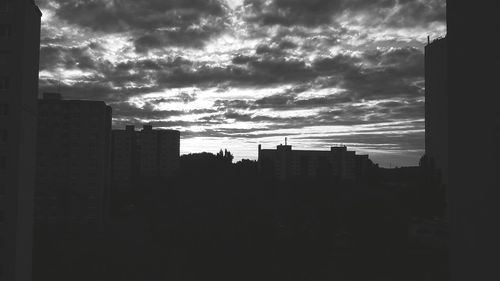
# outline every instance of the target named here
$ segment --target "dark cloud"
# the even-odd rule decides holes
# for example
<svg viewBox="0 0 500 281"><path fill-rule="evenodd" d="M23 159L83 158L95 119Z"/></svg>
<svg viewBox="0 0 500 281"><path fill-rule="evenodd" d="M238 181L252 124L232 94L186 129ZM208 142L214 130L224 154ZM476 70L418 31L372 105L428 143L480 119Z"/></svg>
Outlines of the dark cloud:
<svg viewBox="0 0 500 281"><path fill-rule="evenodd" d="M377 103L378 106L383 107L387 107L391 108L403 106L405 104L399 101L389 101L387 102L381 102Z"/></svg>
<svg viewBox="0 0 500 281"><path fill-rule="evenodd" d="M166 87L178 87L189 86L210 87L214 86L221 87L225 85L248 87L261 87L273 84L296 83L307 81L316 75L301 60L283 59L265 59L253 57L246 60L238 56L234 60L238 63L230 66L213 66L203 65L197 68L178 68L171 70L157 73L157 82Z"/></svg>
<svg viewBox="0 0 500 281"><path fill-rule="evenodd" d="M415 120L423 117L423 104L417 101L408 102L403 106L396 108L388 108L379 106L355 105L349 103L339 104L335 105L333 109L327 109L322 106L323 109L311 116L281 117L277 116L273 117L260 114L256 112L240 111L233 107L218 107L219 114L206 117L203 121L212 121L216 120L221 122L227 119L231 119L241 122L264 122L269 123L267 130L280 129L299 129L311 126L351 125L368 124ZM279 101L271 105L265 105L264 108L272 107L274 109L281 109L283 102ZM304 109L300 106L296 104L293 108L291 105L288 109ZM249 108L259 108L255 104Z"/></svg>
<svg viewBox="0 0 500 281"><path fill-rule="evenodd" d="M214 103L214 107L219 108L239 109L246 109L250 107L251 106L251 102L244 100L216 100Z"/></svg>
<svg viewBox="0 0 500 281"><path fill-rule="evenodd" d="M389 27L411 27L419 25L425 26L433 22L445 22L445 0L439 0L358 0L310 0L306 1L298 0L274 0L270 1L250 0L245 0L245 6L247 10L247 20L261 25L302 26L312 27L334 23L337 18L345 12L364 14L372 23Z"/></svg>
<svg viewBox="0 0 500 281"><path fill-rule="evenodd" d="M70 47L56 46L51 45L47 46L42 46L40 50L40 70L52 70L56 67L61 67L65 69L71 69L92 70L96 69L96 65L90 53L91 48L89 46L81 47Z"/></svg>
<svg viewBox="0 0 500 281"><path fill-rule="evenodd" d="M197 100L197 94L195 93L189 94L191 93L182 92L172 98L163 98L148 100L148 102L157 105L157 104L166 103L172 103L179 102L186 103L186 104L194 101Z"/></svg>
<svg viewBox="0 0 500 281"><path fill-rule="evenodd" d="M67 36L62 35L46 36L47 35L43 36L43 34L40 40L41 46L44 46L50 44L63 44L67 42L68 42L68 40ZM42 34L44 32L42 27ZM46 30L45 33L48 33Z"/></svg>
<svg viewBox="0 0 500 281"><path fill-rule="evenodd" d="M424 144L425 138L424 132L420 131L414 131L408 132L404 130L390 130L383 133L385 130L380 130L375 133L358 133L350 135L329 136L325 137L319 136L304 136L298 135L293 137L296 139L303 139L313 141L319 141L329 143L339 143L350 144L350 146L361 146L371 148L389 150L421 150Z"/></svg>
<svg viewBox="0 0 500 281"><path fill-rule="evenodd" d="M80 48L45 45L41 50L41 69L50 70L59 67L92 70L95 74L67 88L71 96L78 98L101 95L98 99L109 101L173 87L265 87L275 84L291 84L296 86L291 90L263 98L252 102L246 101L232 101L233 104L224 104L220 101L216 106L229 106L235 108L271 108L280 110L322 107L364 100L397 97L417 97L423 95L423 86L420 82L423 78L423 51L413 48L394 48L383 51L367 51L360 57L341 55L319 58L309 65L299 59L287 59L279 56L275 57L246 56L238 55L232 59L235 64L227 66L210 66L199 63L195 65L192 61L178 56L165 59L146 59L120 62L116 64L101 59L93 52L101 47L94 43ZM307 90L313 91L319 88L339 87L343 92L320 97L300 99L296 95ZM196 95L182 92L179 96L163 102L191 102L197 99ZM61 86L58 81L42 81L42 90ZM96 89L91 93L85 93L89 89Z"/></svg>
<svg viewBox="0 0 500 281"><path fill-rule="evenodd" d="M78 25L95 31L107 33L130 33L135 37L134 42L137 51L141 52L165 46L179 46L198 47L203 46L205 41L223 32L226 28L228 21L228 8L224 1L218 0L118 0L110 1L88 0L61 1L56 11L57 16L69 23Z"/></svg>
<svg viewBox="0 0 500 281"><path fill-rule="evenodd" d="M286 26L297 25L314 26L316 25L330 23L331 19L335 12L341 9L342 5L341 1L329 0L310 0L308 1L292 0L285 1L281 0L276 0L267 2L256 0L245 0L244 5L251 10L251 16L248 17L249 20L257 22L264 25L282 25Z"/></svg>
<svg viewBox="0 0 500 281"><path fill-rule="evenodd" d="M149 71L153 71L168 70L178 68L185 68L190 69L193 64L193 62L182 57L177 56L164 59L148 59L150 58L135 60L131 60L117 63L115 67L116 71L127 71L131 70L142 71L140 70Z"/></svg>
<svg viewBox="0 0 500 281"><path fill-rule="evenodd" d="M147 103L141 108L135 106L127 102L118 102L109 104L113 109L113 118L120 119L129 118L131 116L135 117L133 118L150 120L155 119L157 120L166 119L173 116L179 116L185 113L183 111L173 110L158 110L154 109L153 104Z"/></svg>
<svg viewBox="0 0 500 281"><path fill-rule="evenodd" d="M356 64L362 61L358 58L351 56L341 54L336 56L323 58L318 59L313 62L313 69L321 73L346 73L359 70Z"/></svg>
<svg viewBox="0 0 500 281"><path fill-rule="evenodd" d="M436 0L418 1L412 0L414 1L400 1L403 3L403 7L400 9L392 16L389 19L386 23L387 26L398 27L402 27L424 25L435 22L439 22L444 23L446 20L446 0Z"/></svg>
<svg viewBox="0 0 500 281"><path fill-rule="evenodd" d="M309 140L311 144L315 142L322 143L348 143L352 146L362 146L366 148L394 150L422 150L424 139L423 122L408 122L405 126L412 126L415 128L409 131L408 128L388 125L382 126L375 126L371 129L365 129L362 131L353 131L352 134L337 134L333 133L327 136L323 135L304 135L299 132L277 132L278 129L282 129L299 128L286 123L282 123L274 124L264 128L223 128L209 129L202 131L191 131L188 129L183 131L183 138L198 137L219 137L242 138L252 139L268 137L286 136L290 138L297 139ZM235 119L241 119L245 120L249 118L247 115L243 114L230 115ZM292 120L300 125L306 118L298 117ZM158 124L171 125L172 123L168 122ZM254 119L260 117L253 117Z"/></svg>
<svg viewBox="0 0 500 281"><path fill-rule="evenodd" d="M293 82L297 83L309 80L314 75L311 71L306 65L304 61L299 60L295 59L279 59L275 60L273 59L269 60L263 59L265 60L258 60L249 62L250 66L255 73L259 73L267 77L269 77L276 82Z"/></svg>
<svg viewBox="0 0 500 281"><path fill-rule="evenodd" d="M255 51L256 54L270 55L277 57L281 56L285 56L287 54L286 51L292 49L292 50L298 47L298 45L290 41L286 40L278 40L274 39L276 40L270 44L262 44L258 46L257 47Z"/></svg>
<svg viewBox="0 0 500 281"><path fill-rule="evenodd" d="M390 108L390 115L388 116L391 116L396 119L411 119L424 118L425 114L425 102L423 101L412 101L414 102L406 103L404 104L399 106Z"/></svg>
<svg viewBox="0 0 500 281"><path fill-rule="evenodd" d="M276 51L267 45L259 45L256 49L256 54L275 53Z"/></svg>
<svg viewBox="0 0 500 281"><path fill-rule="evenodd" d="M224 137L239 138L254 139L266 137L286 136L290 136L290 133L278 133L265 130L259 132L255 134L256 130L252 128L253 129L227 129L222 128L218 129L208 129L202 132L186 130L182 132L183 138L202 137L215 137L213 138Z"/></svg>
<svg viewBox="0 0 500 281"><path fill-rule="evenodd" d="M369 106L365 104L353 104L347 96L315 98L301 100L297 100L293 95L287 94L279 94L252 101L235 100L217 101L214 105L220 113L208 118L222 120L229 118L242 122L266 122L272 124L270 129L287 128L293 128L297 129L309 126L352 125L381 123L399 121L417 120L424 118L424 102L417 99L406 99L398 101L377 103L375 106ZM281 117L271 117L259 114L257 110L263 108L270 108L275 111L278 110L318 109L317 113L312 116L287 118ZM280 127L273 127L277 125Z"/></svg>
<svg viewBox="0 0 500 281"><path fill-rule="evenodd" d="M293 49L297 47L298 45L295 43L291 41L285 40L284 40L280 42L278 46L280 50L281 48L282 50L286 49Z"/></svg>
<svg viewBox="0 0 500 281"><path fill-rule="evenodd" d="M254 104L258 106L263 108L267 108L271 107L275 109L286 107L290 108L293 104L295 100L295 96L287 93L283 94L277 94L269 96L259 99L256 100Z"/></svg>
<svg viewBox="0 0 500 281"><path fill-rule="evenodd" d="M369 51L358 57L341 54L331 57L324 57L316 59L311 65L306 65L305 61L287 59L281 56L273 57L246 56L238 55L233 58L233 62L240 68L244 83L250 82L255 84L255 86L276 83L292 83L296 84L313 83L326 88L337 87L346 90L355 100L385 98L393 96L415 96L422 95L423 86L417 82L423 79L424 63L423 51L415 48L405 47L401 48L392 48L385 51ZM268 53L269 48L260 47L260 53ZM228 74L227 78L238 84L238 80Z"/></svg>
<svg viewBox="0 0 500 281"><path fill-rule="evenodd" d="M364 55L365 59L373 65L371 66L360 66L356 64L360 60L345 58L340 59L334 58L329 58L315 63L315 68L322 72L331 74L334 76L321 82L326 87L336 86L346 90L355 100L370 99L377 99L395 97L403 97L407 96L414 97L423 95L423 89L422 84L418 82L423 80L424 72L424 61L423 52L415 48L394 48L384 52L370 52Z"/></svg>
<svg viewBox="0 0 500 281"><path fill-rule="evenodd" d="M185 103L187 103L195 101L197 99L197 95L196 94L192 94L186 93L182 92L184 93L180 93L177 97L180 100Z"/></svg>
<svg viewBox="0 0 500 281"><path fill-rule="evenodd" d="M351 96L341 93L332 94L322 97L316 97L304 99L298 98L298 94L310 88L306 85L301 85L280 93L274 94L254 100L216 100L214 103L214 107L221 109L227 108L230 109L249 109L253 110L267 108L275 110L309 109L314 108L328 107L344 103L353 102L353 100Z"/></svg>
<svg viewBox="0 0 500 281"><path fill-rule="evenodd" d="M403 47L399 48L390 48L386 50L370 50L365 52L363 56L367 61L377 66L382 67L398 67L402 69L404 68L409 75L416 75L420 76L423 75L424 65L424 55L422 50L412 47Z"/></svg>
<svg viewBox="0 0 500 281"><path fill-rule="evenodd" d="M256 58L249 56L237 55L232 59L232 63L235 64L244 64L248 63Z"/></svg>
<svg viewBox="0 0 500 281"><path fill-rule="evenodd" d="M150 49L162 48L163 44L163 43L160 37L155 34L147 34L149 35L144 35L136 39L135 38L134 44L136 51L142 53L146 52Z"/></svg>

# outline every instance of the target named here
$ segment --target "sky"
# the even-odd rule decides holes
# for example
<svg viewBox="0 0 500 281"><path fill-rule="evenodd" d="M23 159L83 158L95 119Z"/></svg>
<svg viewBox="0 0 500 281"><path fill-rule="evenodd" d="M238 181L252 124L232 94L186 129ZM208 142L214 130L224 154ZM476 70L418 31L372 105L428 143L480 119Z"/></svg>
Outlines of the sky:
<svg viewBox="0 0 500 281"><path fill-rule="evenodd" d="M36 0L42 12L40 63L40 92L60 92L64 99L102 100L113 108L113 129L122 129L130 123L140 129L144 123L158 128L181 130L181 154L228 149L236 159L257 159L258 144L267 149L284 143L285 136L293 149L326 150L341 143L359 154L368 154L373 161L384 167L417 165L424 152L424 48L428 36L435 38L446 35L445 0L142 0Z"/></svg>

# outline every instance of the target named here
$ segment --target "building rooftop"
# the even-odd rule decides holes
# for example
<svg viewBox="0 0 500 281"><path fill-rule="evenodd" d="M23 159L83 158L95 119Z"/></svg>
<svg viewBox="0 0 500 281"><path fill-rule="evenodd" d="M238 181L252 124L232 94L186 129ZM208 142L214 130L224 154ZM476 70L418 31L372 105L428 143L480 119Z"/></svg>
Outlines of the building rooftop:
<svg viewBox="0 0 500 281"><path fill-rule="evenodd" d="M426 46L434 43L440 42L444 39L446 39L446 34L445 36L441 36L437 37L432 40L430 40L430 36L427 37L427 42Z"/></svg>

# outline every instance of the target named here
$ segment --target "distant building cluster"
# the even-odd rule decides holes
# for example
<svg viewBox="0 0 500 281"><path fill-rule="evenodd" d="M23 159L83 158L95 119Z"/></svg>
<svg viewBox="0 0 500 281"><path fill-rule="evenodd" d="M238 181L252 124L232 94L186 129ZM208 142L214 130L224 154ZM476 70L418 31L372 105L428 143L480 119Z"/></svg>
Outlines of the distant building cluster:
<svg viewBox="0 0 500 281"><path fill-rule="evenodd" d="M179 154L180 132L175 130L153 130L151 125L145 125L142 131L135 131L133 126L127 126L125 130L111 130L112 109L101 101L63 100L59 93L44 93L43 98L38 103L37 169L36 178L35 209L35 222L39 224L52 224L82 226L88 229L89 226L100 227L109 219L111 198L122 192L130 191L133 185L149 180L166 180L174 174L179 165Z"/></svg>
<svg viewBox="0 0 500 281"><path fill-rule="evenodd" d="M344 181L352 181L361 180L367 176L374 165L367 155L356 155L355 151L348 151L346 146L339 146L333 147L328 151L300 150L292 150L292 145L278 145L276 149L262 149L259 144L258 157L258 166L261 174L266 174L277 180L284 180L302 177L316 179L330 179Z"/></svg>

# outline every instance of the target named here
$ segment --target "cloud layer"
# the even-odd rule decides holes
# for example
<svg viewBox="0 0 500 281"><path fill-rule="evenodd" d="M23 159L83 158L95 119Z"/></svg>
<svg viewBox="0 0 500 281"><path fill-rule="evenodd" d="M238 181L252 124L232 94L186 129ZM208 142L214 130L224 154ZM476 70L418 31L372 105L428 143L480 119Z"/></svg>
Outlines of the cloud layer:
<svg viewBox="0 0 500 281"><path fill-rule="evenodd" d="M255 158L257 143L272 148L287 136L295 147L305 149L324 149L336 143L343 143L360 152L368 153L382 165L390 162L402 165L415 165L423 152L424 82L423 49L427 35L434 37L446 34L444 1L388 0L367 1L315 0L308 1L290 0L235 0L228 3L222 0L38 0L43 13L42 21L40 91L61 91L65 99L90 99L103 100L113 107L115 128L121 128L126 124L150 123L156 126L181 129L183 138L181 149L186 153L201 150L216 151L224 145L239 158Z"/></svg>

